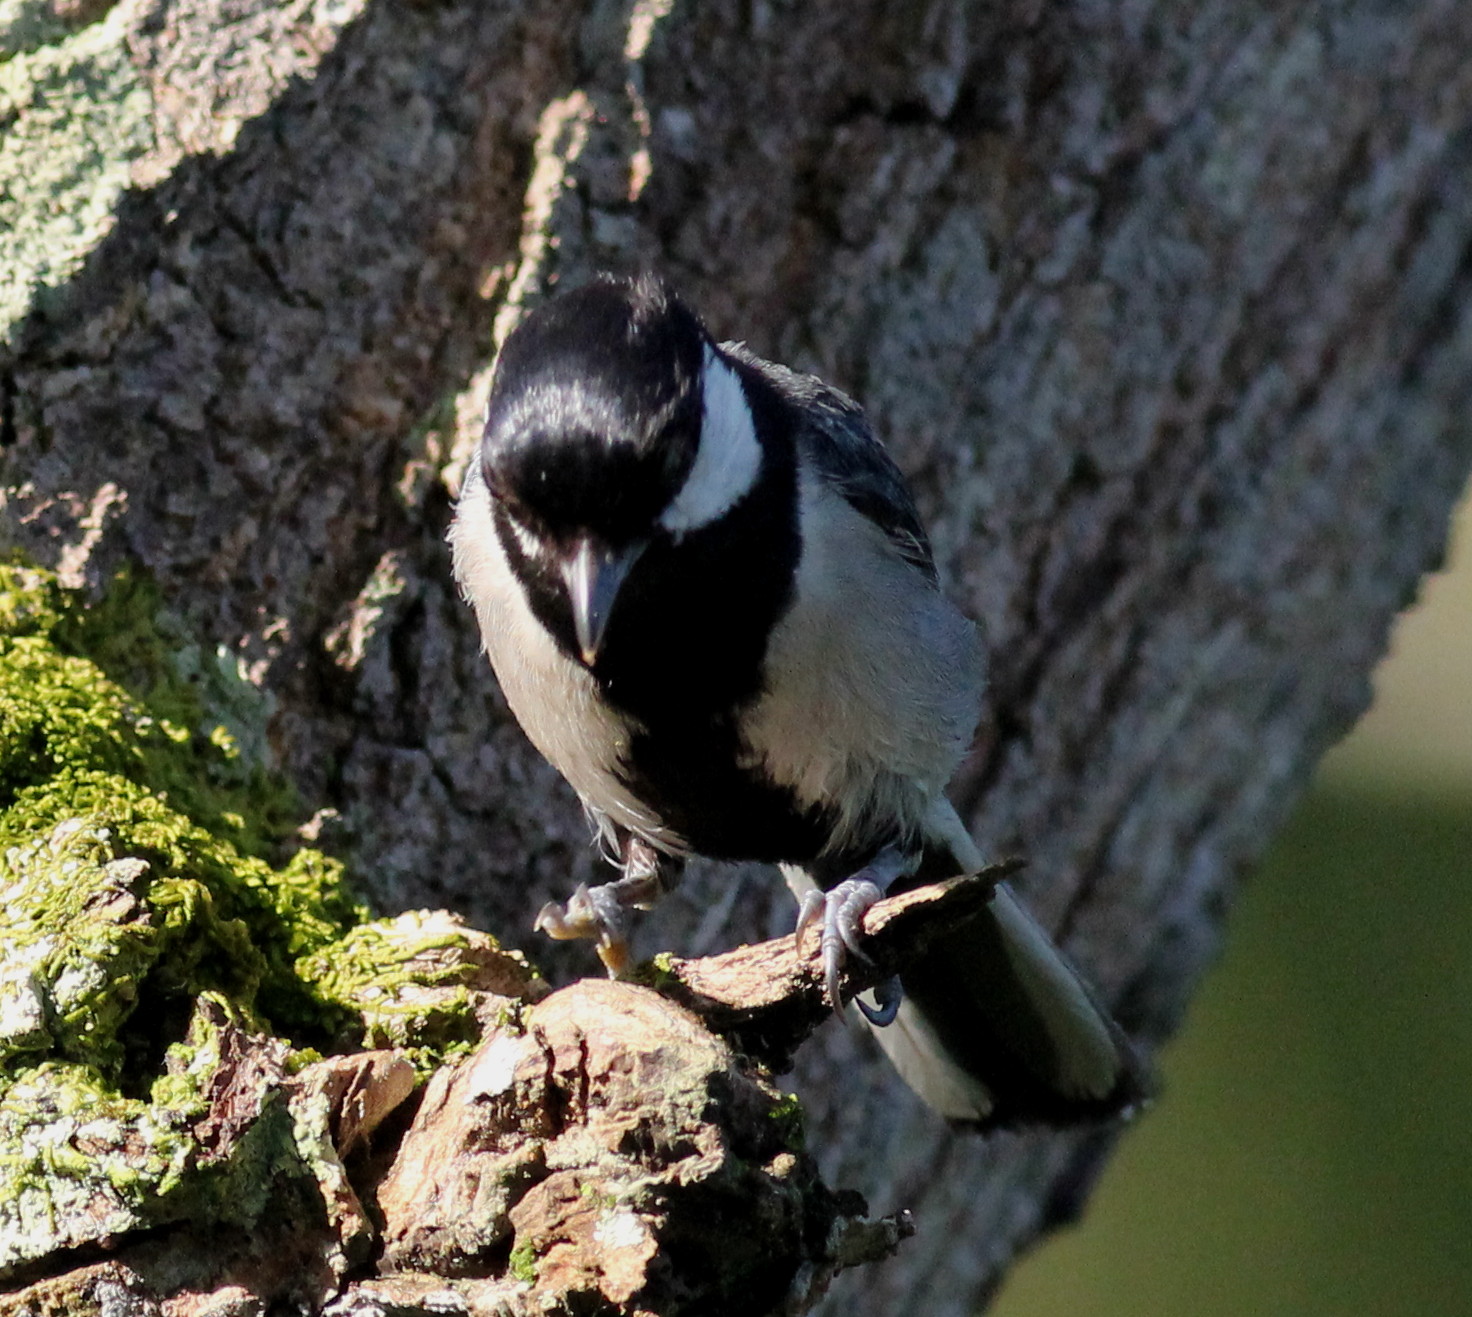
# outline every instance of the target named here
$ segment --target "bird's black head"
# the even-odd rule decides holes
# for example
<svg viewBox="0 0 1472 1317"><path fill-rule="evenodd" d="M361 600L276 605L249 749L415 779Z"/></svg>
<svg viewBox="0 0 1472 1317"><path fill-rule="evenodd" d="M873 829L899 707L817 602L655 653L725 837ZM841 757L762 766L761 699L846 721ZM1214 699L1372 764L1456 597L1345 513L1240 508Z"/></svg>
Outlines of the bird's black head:
<svg viewBox="0 0 1472 1317"><path fill-rule="evenodd" d="M739 365L720 352L696 316L657 279L603 279L553 299L531 313L505 341L493 382L480 458L485 482L494 502L501 541L538 614L561 643L593 666L614 606L628 579L631 593L640 596L682 562L693 571L706 561L698 546L721 524L740 532L742 508L763 475L765 450Z"/></svg>
<svg viewBox="0 0 1472 1317"><path fill-rule="evenodd" d="M487 485L496 498L534 534L564 544L591 532L612 546L643 538L675 496L693 464L698 447L702 407L702 364L709 337L694 314L657 280L647 277L631 281L604 278L552 299L530 314L507 339L499 358L489 403L481 457Z"/></svg>

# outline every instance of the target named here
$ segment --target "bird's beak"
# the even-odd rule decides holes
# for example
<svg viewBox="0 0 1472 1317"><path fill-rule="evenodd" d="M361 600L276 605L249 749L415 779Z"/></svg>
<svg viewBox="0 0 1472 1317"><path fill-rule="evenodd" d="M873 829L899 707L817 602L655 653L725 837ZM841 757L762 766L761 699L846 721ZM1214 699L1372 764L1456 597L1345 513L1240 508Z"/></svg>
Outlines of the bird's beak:
<svg viewBox="0 0 1472 1317"><path fill-rule="evenodd" d="M630 570L645 547L641 541L615 550L589 537L581 539L562 569L568 591L576 636L583 660L590 668L597 657L616 598Z"/></svg>

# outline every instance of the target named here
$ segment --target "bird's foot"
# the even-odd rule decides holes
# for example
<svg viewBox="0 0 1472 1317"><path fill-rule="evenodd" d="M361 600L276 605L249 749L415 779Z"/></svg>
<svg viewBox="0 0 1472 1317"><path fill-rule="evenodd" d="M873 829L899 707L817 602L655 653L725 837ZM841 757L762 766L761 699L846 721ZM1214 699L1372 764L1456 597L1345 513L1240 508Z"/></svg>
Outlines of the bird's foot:
<svg viewBox="0 0 1472 1317"><path fill-rule="evenodd" d="M592 887L581 883L565 905L550 901L540 910L533 928L559 940L586 939L596 942L596 950L611 978L621 977L632 959L628 935L630 910L648 910L678 882L680 867L677 861L659 854L643 842L630 838L624 848L624 876L616 881Z"/></svg>
<svg viewBox="0 0 1472 1317"><path fill-rule="evenodd" d="M541 908L533 928L559 940L588 939L596 941L596 949L610 977L619 977L630 961L627 906L615 891L620 884L616 882L592 887L581 883L567 903L549 902Z"/></svg>
<svg viewBox="0 0 1472 1317"><path fill-rule="evenodd" d="M907 867L901 855L888 850L858 873L827 891L811 890L802 901L795 934L800 947L807 930L821 922L820 949L827 997L835 1012L841 1013L840 981L843 968L850 957L865 963L871 961L861 946L864 914L882 899L887 888ZM899 979L892 977L874 989L875 1007L856 997L853 1002L870 1024L881 1028L893 1022L902 1000Z"/></svg>

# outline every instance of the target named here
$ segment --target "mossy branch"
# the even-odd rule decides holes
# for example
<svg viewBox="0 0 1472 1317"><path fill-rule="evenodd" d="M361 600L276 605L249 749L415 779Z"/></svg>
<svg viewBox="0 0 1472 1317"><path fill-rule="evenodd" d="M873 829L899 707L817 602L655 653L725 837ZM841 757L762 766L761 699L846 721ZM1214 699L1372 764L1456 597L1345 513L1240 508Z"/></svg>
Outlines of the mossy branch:
<svg viewBox="0 0 1472 1317"><path fill-rule="evenodd" d="M523 961L444 913L375 921L346 895L341 867L304 848L275 869L242 848L231 817L260 782L248 777L175 792L170 785L208 776L228 748L164 719L150 699L170 690L167 647L138 646L131 692L71 648L65 621L78 602L47 574L11 565L0 574L0 820L5 968L0 974L0 1281L17 1287L0 1314L62 1303L74 1314L105 1310L99 1295L119 1286L142 1311L190 1292L345 1312L388 1302L413 1313L429 1280L452 1277L467 1301L515 1312L804 1312L839 1269L889 1253L908 1229L903 1220L869 1221L860 1198L828 1191L803 1147L799 1109L771 1078L829 1012L811 958L791 936L715 958L664 963L660 987L587 981L551 995ZM997 873L895 897L869 913L874 958L845 977L850 993L888 975L989 898ZM163 1281L153 1267L164 1231L186 1264ZM208 811L213 831L181 806Z"/></svg>

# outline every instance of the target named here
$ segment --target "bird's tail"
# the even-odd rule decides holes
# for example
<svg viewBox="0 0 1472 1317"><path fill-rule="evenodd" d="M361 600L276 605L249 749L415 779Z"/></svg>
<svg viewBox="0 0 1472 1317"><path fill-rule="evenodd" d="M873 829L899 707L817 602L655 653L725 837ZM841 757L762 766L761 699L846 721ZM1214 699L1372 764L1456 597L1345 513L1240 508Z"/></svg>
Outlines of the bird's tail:
<svg viewBox="0 0 1472 1317"><path fill-rule="evenodd" d="M878 1042L905 1081L931 1106L950 1119L984 1125L1068 1124L1120 1114L1141 1100L1149 1089L1145 1068L1129 1040L1058 949L1005 883L999 885L987 910L951 937L931 947L923 962L900 977L905 996L895 1022L874 1032Z"/></svg>
<svg viewBox="0 0 1472 1317"><path fill-rule="evenodd" d="M988 908L953 934L930 946L923 961L902 974L903 1001L892 1024L872 1029L877 1041L907 1084L932 1107L950 1119L988 1127L1039 1124L1065 1125L1122 1114L1149 1094L1148 1070L1133 1046L1082 978L1005 882L998 884ZM980 872L983 859L955 813L942 800L929 819L932 843L921 873ZM810 872L783 865L783 873L799 900L818 882Z"/></svg>

